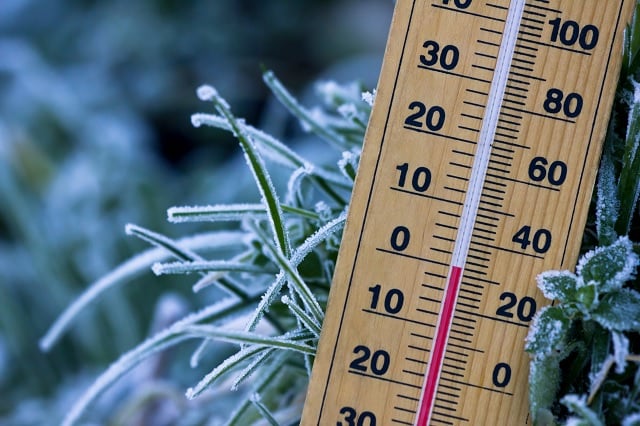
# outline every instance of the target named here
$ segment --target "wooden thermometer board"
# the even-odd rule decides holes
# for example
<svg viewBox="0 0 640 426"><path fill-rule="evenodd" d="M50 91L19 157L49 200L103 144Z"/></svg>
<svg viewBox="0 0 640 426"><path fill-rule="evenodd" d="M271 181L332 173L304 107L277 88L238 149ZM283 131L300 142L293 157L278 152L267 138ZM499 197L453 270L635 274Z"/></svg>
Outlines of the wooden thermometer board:
<svg viewBox="0 0 640 426"><path fill-rule="evenodd" d="M398 0L374 107L366 138L302 420L303 425L367 426L382 425L528 425L528 356L522 349L532 318L546 301L536 287L536 275L545 270L575 267L621 63L624 32L636 0Z"/></svg>

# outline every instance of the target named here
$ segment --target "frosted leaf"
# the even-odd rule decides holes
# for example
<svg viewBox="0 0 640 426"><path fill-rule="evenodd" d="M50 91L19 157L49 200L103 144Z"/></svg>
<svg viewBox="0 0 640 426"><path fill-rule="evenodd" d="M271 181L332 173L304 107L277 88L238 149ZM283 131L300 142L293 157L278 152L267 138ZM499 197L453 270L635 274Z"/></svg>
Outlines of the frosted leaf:
<svg viewBox="0 0 640 426"><path fill-rule="evenodd" d="M612 339L614 351L614 358L616 365L616 373L621 374L624 372L627 363L626 359L629 354L629 340L623 333L613 332L612 335Z"/></svg>
<svg viewBox="0 0 640 426"><path fill-rule="evenodd" d="M561 355L565 348L566 335L570 325L570 321L564 314L560 308L555 306L547 306L537 313L527 336L525 349L535 355L533 356Z"/></svg>
<svg viewBox="0 0 640 426"><path fill-rule="evenodd" d="M580 416L586 423L577 423L591 426L604 426L604 425L595 412L589 408L586 396L582 395L569 394L561 399L561 403L567 407L572 412Z"/></svg>
<svg viewBox="0 0 640 426"><path fill-rule="evenodd" d="M338 147L343 148L349 145L348 141L342 136L326 125L325 116L317 111L313 113L301 106L298 102L284 87L271 71L268 71L263 74L263 79L278 99L299 121L303 129L313 132L322 138Z"/></svg>
<svg viewBox="0 0 640 426"><path fill-rule="evenodd" d="M229 373L233 368L251 358L266 349L262 347L256 347L252 346L241 350L235 354L227 358L210 372L202 378L196 386L188 388L185 393L187 399L191 400L197 397L215 381L225 374Z"/></svg>
<svg viewBox="0 0 640 426"><path fill-rule="evenodd" d="M332 106L358 101L359 99L361 88L358 83L340 84L334 81L324 81L316 84L315 88L318 94L323 97L323 102L325 105Z"/></svg>
<svg viewBox="0 0 640 426"><path fill-rule="evenodd" d="M152 270L156 275L177 274L203 273L216 272L242 272L254 274L273 274L274 271L261 266L243 262L225 261L224 260L218 261L215 260L211 261L205 260L203 261L182 262L160 263L156 263L152 266Z"/></svg>
<svg viewBox="0 0 640 426"><path fill-rule="evenodd" d="M577 289L583 285L582 280L574 274L569 271L548 271L542 273L537 276L537 282L538 286L543 293L545 297L551 300L557 300L563 302L576 300L577 296Z"/></svg>
<svg viewBox="0 0 640 426"><path fill-rule="evenodd" d="M343 174L352 181L354 181L356 176L357 171L360 157L358 152L350 151L346 151L342 153L342 158L338 162L339 168Z"/></svg>
<svg viewBox="0 0 640 426"><path fill-rule="evenodd" d="M167 212L168 221L174 223L209 221L237 221L249 218L264 218L266 215L266 210L264 206L260 204L228 204L226 205L186 206L177 206L169 208Z"/></svg>
<svg viewBox="0 0 640 426"><path fill-rule="evenodd" d="M577 273L581 276L585 283L592 281L598 282L600 291L607 292L622 287L626 281L632 279L635 275L635 271L639 261L638 257L633 250L633 246L628 237L621 237L614 244L604 247L599 247L589 252L583 256L577 266Z"/></svg>
<svg viewBox="0 0 640 426"><path fill-rule="evenodd" d="M320 201L315 204L314 209L314 210L319 216L321 221L325 222L329 221L332 217L333 213L330 206L325 202L324 201Z"/></svg>
<svg viewBox="0 0 640 426"><path fill-rule="evenodd" d="M362 93L362 100L372 107L374 103L376 97L377 91L378 90L374 89L373 92L366 91Z"/></svg>
<svg viewBox="0 0 640 426"><path fill-rule="evenodd" d="M575 417L571 417L565 422L564 426L592 426L588 422L588 421Z"/></svg>
<svg viewBox="0 0 640 426"><path fill-rule="evenodd" d="M533 423L537 425L551 425L553 418L550 408L554 402L557 393L560 380L560 375L559 361L557 357L536 357L531 361L529 371L529 396L530 408L533 418Z"/></svg>
<svg viewBox="0 0 640 426"><path fill-rule="evenodd" d="M295 205L297 200L301 197L301 191L300 189L303 179L311 174L311 169L305 166L297 169L291 174L287 183L287 192L285 202L289 204Z"/></svg>
<svg viewBox="0 0 640 426"><path fill-rule="evenodd" d="M636 413L634 413L625 417L622 422L621 426L640 426L640 412Z"/></svg>
<svg viewBox="0 0 640 426"><path fill-rule="evenodd" d="M640 111L640 83L636 82L635 80L631 79L631 83L633 84L633 98L632 102L633 106L630 108L629 115L628 126L626 134L626 139L629 140L633 135L635 133L633 127L634 123L639 119ZM632 148L630 152L631 158L635 157L637 151L638 145L638 141L636 137Z"/></svg>
<svg viewBox="0 0 640 426"><path fill-rule="evenodd" d="M625 288L606 295L599 304L592 312L592 318L605 328L610 330L623 331L640 331L640 292Z"/></svg>
<svg viewBox="0 0 640 426"><path fill-rule="evenodd" d="M601 244L610 244L614 242L617 236L615 226L619 215L620 203L618 196L617 184L615 176L613 161L610 153L605 153L602 158L598 179L596 207L596 223L598 238Z"/></svg>
<svg viewBox="0 0 640 426"><path fill-rule="evenodd" d="M354 104L350 103L349 103L341 105L338 109L338 113L343 117L347 119L350 119L356 116L358 112Z"/></svg>

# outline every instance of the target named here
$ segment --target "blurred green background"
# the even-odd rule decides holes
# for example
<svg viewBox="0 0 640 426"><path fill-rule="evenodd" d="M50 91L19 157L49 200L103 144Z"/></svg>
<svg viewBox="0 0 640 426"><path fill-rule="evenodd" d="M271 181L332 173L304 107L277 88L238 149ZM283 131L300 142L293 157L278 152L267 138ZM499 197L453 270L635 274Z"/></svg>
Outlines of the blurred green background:
<svg viewBox="0 0 640 426"><path fill-rule="evenodd" d="M245 165L237 161L237 144L226 133L191 128L190 114L208 108L195 98L195 89L204 82L216 86L238 115L289 143L304 144L304 134L268 94L261 80L261 67L273 69L281 80L306 103L312 98L314 81L332 79L339 82L360 81L370 89L376 82L393 7L392 0L191 0L103 0L1 0L0 11L0 425L51 424L97 372L149 334L154 313L163 294L174 292L187 307L192 303L191 283L145 274L135 284L111 291L78 320L72 331L48 354L41 353L36 343L54 319L87 285L146 246L124 235L124 224L134 222L178 238L192 228L167 225L165 209L174 205L215 203L256 196L243 194L234 170Z"/></svg>

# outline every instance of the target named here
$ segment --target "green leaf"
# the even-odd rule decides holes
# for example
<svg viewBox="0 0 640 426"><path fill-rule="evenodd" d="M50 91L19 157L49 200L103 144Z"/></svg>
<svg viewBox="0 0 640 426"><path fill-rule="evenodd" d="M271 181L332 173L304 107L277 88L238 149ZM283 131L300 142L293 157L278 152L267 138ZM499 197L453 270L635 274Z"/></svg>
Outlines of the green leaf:
<svg viewBox="0 0 640 426"><path fill-rule="evenodd" d="M603 298L597 307L592 313L592 318L608 330L623 331L640 331L640 293L631 289L624 288L606 295Z"/></svg>
<svg viewBox="0 0 640 426"><path fill-rule="evenodd" d="M301 299L305 308L317 324L322 324L324 317L324 313L314 294L301 276L297 269L297 265L286 258L266 239L264 233L257 224L250 224L251 228L254 232L262 241L264 248L274 257L274 261L280 268L288 278L288 282L291 287Z"/></svg>
<svg viewBox="0 0 640 426"><path fill-rule="evenodd" d="M239 352L227 358L197 383L195 387L187 389L186 396L189 400L197 397L217 380L223 376L233 371L237 367L243 363L249 362L254 357L262 353L274 350L266 347L250 346L240 350Z"/></svg>
<svg viewBox="0 0 640 426"><path fill-rule="evenodd" d="M637 206L638 198L640 194L640 163L640 85L632 80L633 86L633 96L631 100L632 104L629 111L627 130L624 152L618 185L618 197L620 201L620 212L617 224L617 229L620 234L625 235L629 233L632 219Z"/></svg>
<svg viewBox="0 0 640 426"><path fill-rule="evenodd" d="M173 240L165 236L133 224L127 224L125 227L125 232L129 235L133 235L154 245L165 249L171 253L177 258L184 261L195 261L204 260L194 252L186 248L182 247Z"/></svg>
<svg viewBox="0 0 640 426"><path fill-rule="evenodd" d="M583 282L574 274L568 271L547 271L537 275L537 280L538 286L543 293L545 297L551 300L557 300L562 302L573 301L577 300L577 289L582 286Z"/></svg>
<svg viewBox="0 0 640 426"><path fill-rule="evenodd" d="M570 394L561 399L561 403L568 407L570 411L580 416L580 419L585 421L585 423L575 423L578 424L582 424L590 426L605 426L597 414L587 405L586 396L581 396Z"/></svg>
<svg viewBox="0 0 640 426"><path fill-rule="evenodd" d="M596 223L599 245L609 245L614 243L618 236L615 229L619 214L620 203L618 197L618 190L615 172L613 155L611 146L608 143L603 154L599 171L597 188L596 209Z"/></svg>
<svg viewBox="0 0 640 426"><path fill-rule="evenodd" d="M526 340L525 350L536 356L561 356L566 348L566 336L570 325L570 321L565 315L563 311L560 307L552 306L546 306L535 317Z"/></svg>
<svg viewBox="0 0 640 426"><path fill-rule="evenodd" d="M599 247L589 252L582 257L577 267L577 272L585 283L593 282L597 282L601 293L610 291L621 288L625 282L634 277L639 261L638 257L633 250L633 246L628 237L621 237L614 244L604 247Z"/></svg>
<svg viewBox="0 0 640 426"><path fill-rule="evenodd" d="M260 400L260 396L257 393L252 396L251 401L260 413L263 418L267 421L269 425L274 426L279 426L278 422L270 411Z"/></svg>
<svg viewBox="0 0 640 426"><path fill-rule="evenodd" d="M559 359L554 356L535 356L530 363L529 378L529 395L530 409L534 426L545 426L553 424L553 416L550 410L555 400L560 380L560 372Z"/></svg>
<svg viewBox="0 0 640 426"><path fill-rule="evenodd" d="M216 109L228 122L234 134L238 140L245 155L245 158L253 175L260 193L262 197L262 201L267 210L269 221L276 245L285 257L288 258L291 252L291 244L288 237L283 216L282 208L269 173L250 135L244 128L241 122L233 115L229 106L225 100L221 98L215 89L209 86L201 86L198 90L198 95L201 100L207 100L213 102Z"/></svg>

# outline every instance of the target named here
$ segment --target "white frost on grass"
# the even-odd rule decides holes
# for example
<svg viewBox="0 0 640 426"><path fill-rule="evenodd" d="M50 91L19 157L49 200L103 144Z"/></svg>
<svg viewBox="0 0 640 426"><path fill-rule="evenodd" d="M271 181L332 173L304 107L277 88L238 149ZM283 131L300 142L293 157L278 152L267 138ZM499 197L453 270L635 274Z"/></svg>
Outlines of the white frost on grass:
<svg viewBox="0 0 640 426"><path fill-rule="evenodd" d="M100 294L112 287L126 280L130 280L144 272L148 271L149 267L155 263L168 259L172 255L162 248L155 248L143 252L123 263L101 278L90 285L58 318L39 342L40 348L47 352L59 338L69 327L79 313L97 299ZM244 234L237 232L214 232L186 238L177 241L177 244L187 249L195 250L205 248L220 247L220 248L236 246L242 239Z"/></svg>
<svg viewBox="0 0 640 426"><path fill-rule="evenodd" d="M378 91L374 88L372 92L366 91L362 93L362 100L368 104L369 106L373 107L375 100L377 92Z"/></svg>
<svg viewBox="0 0 640 426"><path fill-rule="evenodd" d="M225 205L185 206L177 206L169 208L167 212L168 221L172 223L196 222L207 221L240 221L249 218L264 218L266 215L265 207L261 204L227 204Z"/></svg>
<svg viewBox="0 0 640 426"><path fill-rule="evenodd" d="M640 426L640 412L638 413L634 413L624 418L621 426Z"/></svg>
<svg viewBox="0 0 640 426"><path fill-rule="evenodd" d="M611 242L616 237L615 226L618 219L620 207L620 201L617 195L617 185L613 161L610 154L604 154L601 163L598 180L596 204L596 226L599 240Z"/></svg>
<svg viewBox="0 0 640 426"><path fill-rule="evenodd" d="M622 333L616 332L612 332L612 339L614 350L614 358L616 365L616 373L621 374L624 372L627 362L627 358L629 354L629 339Z"/></svg>
<svg viewBox="0 0 640 426"><path fill-rule="evenodd" d="M205 101L213 101L217 96L218 98L218 93L216 89L213 87L209 85L201 85L197 90L197 95L200 100Z"/></svg>

